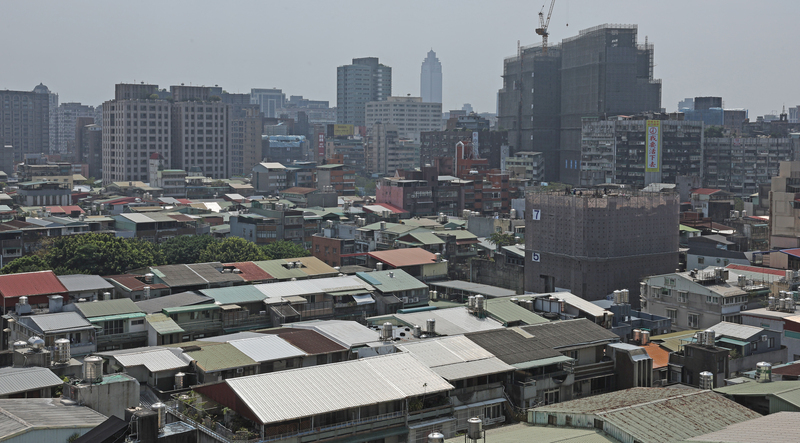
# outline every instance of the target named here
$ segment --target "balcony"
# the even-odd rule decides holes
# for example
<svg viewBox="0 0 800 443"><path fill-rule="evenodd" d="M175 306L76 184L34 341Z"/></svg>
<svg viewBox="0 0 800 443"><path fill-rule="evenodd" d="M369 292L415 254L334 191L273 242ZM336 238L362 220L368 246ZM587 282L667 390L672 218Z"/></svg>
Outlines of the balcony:
<svg viewBox="0 0 800 443"><path fill-rule="evenodd" d="M141 331L139 332L134 332L114 334L97 334L97 347L101 348L108 345L121 345L124 343L130 343L142 341L147 341L147 331Z"/></svg>
<svg viewBox="0 0 800 443"><path fill-rule="evenodd" d="M603 362L585 365L577 366L574 369L575 380L580 380L613 374L614 368L614 361L609 361L607 362Z"/></svg>

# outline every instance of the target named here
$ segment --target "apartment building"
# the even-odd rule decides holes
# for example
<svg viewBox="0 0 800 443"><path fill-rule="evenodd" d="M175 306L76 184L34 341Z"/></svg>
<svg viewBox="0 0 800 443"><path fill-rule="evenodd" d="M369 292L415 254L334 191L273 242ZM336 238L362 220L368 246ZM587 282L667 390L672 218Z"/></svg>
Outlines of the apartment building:
<svg viewBox="0 0 800 443"><path fill-rule="evenodd" d="M759 192L759 187L770 183L773 177L779 176L781 162L792 161L800 146L797 139L788 137L727 137L723 138L706 138L704 142L703 163L703 177L705 186L711 188L718 188L736 195L745 197Z"/></svg>
<svg viewBox="0 0 800 443"><path fill-rule="evenodd" d="M191 174L198 174L215 179L224 179L230 176L229 166L230 156L230 134L229 130L231 106L223 102L210 101L209 88L201 87L171 86L173 98L192 97L192 101L175 101L172 105L171 130L173 135L170 162L173 169L182 169Z"/></svg>
<svg viewBox="0 0 800 443"><path fill-rule="evenodd" d="M420 143L420 133L428 131L437 131L441 129L442 112L441 103L423 102L422 97L389 97L385 100L379 101L370 101L365 104L365 122L368 129L377 121L397 126L398 137L412 140L416 143Z"/></svg>

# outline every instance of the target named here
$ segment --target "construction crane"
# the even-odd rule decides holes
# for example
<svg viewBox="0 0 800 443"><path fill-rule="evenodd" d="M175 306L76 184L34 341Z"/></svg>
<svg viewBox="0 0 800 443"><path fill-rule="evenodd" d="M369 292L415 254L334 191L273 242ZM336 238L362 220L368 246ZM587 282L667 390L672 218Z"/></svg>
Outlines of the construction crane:
<svg viewBox="0 0 800 443"><path fill-rule="evenodd" d="M542 53L546 55L548 50L548 45L547 47L549 33L548 32L548 28L550 20L553 10L555 0L551 0L549 11L545 20L543 12L544 8L544 4L538 15L539 19L540 27L535 29L535 33L542 36Z"/></svg>

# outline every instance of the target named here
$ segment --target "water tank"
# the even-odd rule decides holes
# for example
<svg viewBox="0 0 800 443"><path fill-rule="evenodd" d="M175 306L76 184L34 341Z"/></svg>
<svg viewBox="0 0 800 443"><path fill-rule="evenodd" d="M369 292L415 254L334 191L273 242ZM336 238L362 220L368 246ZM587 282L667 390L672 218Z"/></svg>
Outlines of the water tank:
<svg viewBox="0 0 800 443"><path fill-rule="evenodd" d="M467 435L468 438L476 441L482 438L482 421L479 417L475 417L468 419L467 424L468 424Z"/></svg>
<svg viewBox="0 0 800 443"><path fill-rule="evenodd" d="M744 287L747 285L747 279L745 275L739 275L738 278L738 286L743 288Z"/></svg>
<svg viewBox="0 0 800 443"><path fill-rule="evenodd" d="M714 374L708 371L704 371L700 373L699 388L705 390L709 390L714 388Z"/></svg>
<svg viewBox="0 0 800 443"><path fill-rule="evenodd" d="M393 333L392 331L393 327L392 323L388 322L385 322L382 327L381 332L381 339L385 341L388 341L393 339Z"/></svg>
<svg viewBox="0 0 800 443"><path fill-rule="evenodd" d="M510 218L512 219L516 219L517 217L516 218L517 213L516 209L511 209L510 212Z"/></svg>
<svg viewBox="0 0 800 443"><path fill-rule="evenodd" d="M467 307L469 308L473 308L476 306L475 301L475 296L469 296L468 299Z"/></svg>
<svg viewBox="0 0 800 443"><path fill-rule="evenodd" d="M186 374L182 372L179 372L175 374L175 389L182 389L184 386Z"/></svg>
<svg viewBox="0 0 800 443"><path fill-rule="evenodd" d="M430 335L435 335L435 319L427 319L426 324L426 332Z"/></svg>
<svg viewBox="0 0 800 443"><path fill-rule="evenodd" d="M558 299L559 311L560 312L565 312L565 300L561 299Z"/></svg>
<svg viewBox="0 0 800 443"><path fill-rule="evenodd" d="M715 344L715 331L712 329L708 329L704 331L704 339L702 344L706 345L707 346L714 346Z"/></svg>
<svg viewBox="0 0 800 443"><path fill-rule="evenodd" d="M767 362L759 362L756 366L756 382L762 383L771 381L771 364Z"/></svg>
<svg viewBox="0 0 800 443"><path fill-rule="evenodd" d="M20 305L24 305L28 304L28 297L26 296L23 296L19 297L19 303Z"/></svg>
<svg viewBox="0 0 800 443"><path fill-rule="evenodd" d="M474 299L475 304L475 308L480 312L481 312L485 310L485 297L482 295L476 295Z"/></svg>
<svg viewBox="0 0 800 443"><path fill-rule="evenodd" d="M515 297L512 297L508 300L512 303L516 305L519 305L519 299Z"/></svg>
<svg viewBox="0 0 800 443"><path fill-rule="evenodd" d="M143 299L146 300L150 299L151 295L151 290L150 286L147 286L143 287Z"/></svg>
<svg viewBox="0 0 800 443"><path fill-rule="evenodd" d="M620 289L622 296L622 303L627 304L629 303L629 290L627 289L622 289L621 291Z"/></svg>
<svg viewBox="0 0 800 443"><path fill-rule="evenodd" d="M109 292L103 292L102 295L102 300L111 300L111 293Z"/></svg>
<svg viewBox="0 0 800 443"><path fill-rule="evenodd" d="M145 283L152 284L154 279L154 274L152 273L148 273L144 275L144 279Z"/></svg>
<svg viewBox="0 0 800 443"><path fill-rule="evenodd" d="M634 329L633 332L633 340L635 343L639 343L641 339L641 331L638 329Z"/></svg>
<svg viewBox="0 0 800 443"><path fill-rule="evenodd" d="M435 289L431 294L431 299L434 300L438 299L438 293Z"/></svg>
<svg viewBox="0 0 800 443"><path fill-rule="evenodd" d="M394 272L392 271L391 270L388 274L389 278L394 278Z"/></svg>
<svg viewBox="0 0 800 443"><path fill-rule="evenodd" d="M616 290L614 291L613 292L613 300L614 304L622 304L622 294L620 290Z"/></svg>
<svg viewBox="0 0 800 443"><path fill-rule="evenodd" d="M39 351L44 348L44 340L41 338L37 336L33 336L28 339L28 343L32 349Z"/></svg>
<svg viewBox="0 0 800 443"><path fill-rule="evenodd" d="M768 310L775 310L775 297L772 297L772 296L768 298Z"/></svg>
<svg viewBox="0 0 800 443"><path fill-rule="evenodd" d="M441 262L442 256L441 258L441 253L437 253L439 252L435 253L435 261L437 262Z"/></svg>
<svg viewBox="0 0 800 443"><path fill-rule="evenodd" d="M444 435L437 431L433 431L435 432L430 433L427 438L427 443L444 443L445 439Z"/></svg>
<svg viewBox="0 0 800 443"><path fill-rule="evenodd" d="M166 406L163 402L159 402L152 404L152 410L158 413L158 428L159 430L163 429L166 423Z"/></svg>
<svg viewBox="0 0 800 443"><path fill-rule="evenodd" d="M382 262L378 262L377 264L376 262L376 268L378 271L382 271L383 269L383 264Z"/></svg>
<svg viewBox="0 0 800 443"><path fill-rule="evenodd" d="M778 308L781 312L782 311L785 309L785 300L784 298L780 298L778 301Z"/></svg>
<svg viewBox="0 0 800 443"><path fill-rule="evenodd" d="M644 345L648 344L649 343L650 333L649 331L641 331L640 338L641 336L641 344Z"/></svg>
<svg viewBox="0 0 800 443"><path fill-rule="evenodd" d="M20 341L15 341L13 344L13 348L16 349L22 349L28 347L28 343L26 341L18 340Z"/></svg>
<svg viewBox="0 0 800 443"><path fill-rule="evenodd" d="M84 359L83 372L83 377L85 381L95 382L102 379L102 368L103 360L101 357L93 356L89 356Z"/></svg>
<svg viewBox="0 0 800 443"><path fill-rule="evenodd" d="M414 325L413 328L413 337L420 338L420 337L422 334L421 327L418 325Z"/></svg>
<svg viewBox="0 0 800 443"><path fill-rule="evenodd" d="M63 338L55 341L53 360L55 363L64 364L68 363L71 357L70 352L70 340Z"/></svg>

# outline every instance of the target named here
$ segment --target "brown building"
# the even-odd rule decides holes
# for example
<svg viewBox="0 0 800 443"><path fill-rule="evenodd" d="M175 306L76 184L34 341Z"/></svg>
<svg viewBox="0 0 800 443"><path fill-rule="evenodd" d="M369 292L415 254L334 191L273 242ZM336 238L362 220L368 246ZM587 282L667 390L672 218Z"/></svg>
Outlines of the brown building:
<svg viewBox="0 0 800 443"><path fill-rule="evenodd" d="M312 237L312 247L311 251L312 255L332 267L342 267L342 255L346 255L354 253L355 239L349 239L333 238L327 237L323 234L314 234Z"/></svg>
<svg viewBox="0 0 800 443"><path fill-rule="evenodd" d="M647 276L674 272L678 265L679 225L679 195L671 192L654 193L634 192L607 194L601 191L584 191L581 195L562 192L532 192L527 195L525 212L526 226L525 290L541 293L567 290L587 300L603 299L617 289L628 289L632 295L631 304L637 306L640 280Z"/></svg>
<svg viewBox="0 0 800 443"><path fill-rule="evenodd" d="M316 180L318 189L323 189L329 186L333 188L339 196L348 196L355 195L355 171L351 168L342 164L328 164L316 166Z"/></svg>

